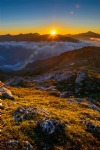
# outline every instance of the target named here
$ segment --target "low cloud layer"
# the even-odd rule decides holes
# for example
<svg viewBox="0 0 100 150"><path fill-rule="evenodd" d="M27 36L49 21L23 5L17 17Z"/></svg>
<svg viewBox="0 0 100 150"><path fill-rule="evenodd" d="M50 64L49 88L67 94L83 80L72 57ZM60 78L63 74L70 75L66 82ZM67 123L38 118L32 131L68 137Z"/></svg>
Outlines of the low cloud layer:
<svg viewBox="0 0 100 150"><path fill-rule="evenodd" d="M92 42L94 41L90 42L83 41L79 43L65 42L0 42L0 69L7 70L18 70L24 67L29 63L39 60L59 55L64 52L73 50L81 48L87 46L91 46L96 45L96 44Z"/></svg>

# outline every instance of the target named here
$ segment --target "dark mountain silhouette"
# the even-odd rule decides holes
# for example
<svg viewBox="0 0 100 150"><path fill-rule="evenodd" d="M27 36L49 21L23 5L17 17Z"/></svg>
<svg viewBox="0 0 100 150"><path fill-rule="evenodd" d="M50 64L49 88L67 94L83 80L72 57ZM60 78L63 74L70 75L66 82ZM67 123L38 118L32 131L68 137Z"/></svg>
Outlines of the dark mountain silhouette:
<svg viewBox="0 0 100 150"><path fill-rule="evenodd" d="M49 34L41 35L37 33L32 33L34 34L30 33L28 34L23 34L15 35L11 35L9 34L0 36L0 41L33 41L37 42L42 41L62 41L75 42L79 42L79 40L77 40L71 37L66 37L62 35L56 34L58 35L53 36Z"/></svg>
<svg viewBox="0 0 100 150"><path fill-rule="evenodd" d="M87 40L93 38L100 38L100 34L89 31L85 33L83 33L72 35L68 35L66 36L72 37L78 39L86 39Z"/></svg>

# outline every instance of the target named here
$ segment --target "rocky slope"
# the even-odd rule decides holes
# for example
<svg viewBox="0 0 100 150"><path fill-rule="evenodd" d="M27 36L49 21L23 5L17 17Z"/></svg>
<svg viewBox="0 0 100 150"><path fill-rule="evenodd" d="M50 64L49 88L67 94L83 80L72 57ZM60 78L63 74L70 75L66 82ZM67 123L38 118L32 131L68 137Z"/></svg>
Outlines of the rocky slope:
<svg viewBox="0 0 100 150"><path fill-rule="evenodd" d="M31 75L40 74L46 72L48 73L50 71L60 71L64 69L70 70L74 69L78 69L83 68L89 70L93 70L91 71L96 70L94 71L100 73L99 65L100 63L100 47L94 47L90 46L92 47L84 47L84 48L73 51L71 51L63 53L60 55L52 58L39 61L29 64L23 69L20 71L18 71L18 74L23 75ZM17 73L16 71L15 73Z"/></svg>
<svg viewBox="0 0 100 150"><path fill-rule="evenodd" d="M69 52L64 53L59 56L44 60L29 64L21 71L5 73L11 78L7 80L4 83L0 82L0 96L1 122L1 149L4 150L8 149L9 150L48 150L100 150L100 86L100 70L99 66L100 62L100 47L86 47L81 49Z"/></svg>

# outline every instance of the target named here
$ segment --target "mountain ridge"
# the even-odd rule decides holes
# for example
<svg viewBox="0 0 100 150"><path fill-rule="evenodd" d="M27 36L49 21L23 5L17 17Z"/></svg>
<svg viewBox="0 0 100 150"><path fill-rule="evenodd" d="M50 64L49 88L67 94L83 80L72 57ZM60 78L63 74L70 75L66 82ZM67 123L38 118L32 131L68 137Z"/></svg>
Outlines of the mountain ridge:
<svg viewBox="0 0 100 150"><path fill-rule="evenodd" d="M5 34L7 35L0 35L0 41L69 41L78 42L79 39L85 39L96 38L100 38L100 34L99 33L91 32L93 31L88 31L88 32L76 34L68 34L64 35L58 34L54 36L53 36L49 34L44 34L42 35L38 33L29 33L25 34L21 33L17 35ZM77 39L74 39L75 38Z"/></svg>

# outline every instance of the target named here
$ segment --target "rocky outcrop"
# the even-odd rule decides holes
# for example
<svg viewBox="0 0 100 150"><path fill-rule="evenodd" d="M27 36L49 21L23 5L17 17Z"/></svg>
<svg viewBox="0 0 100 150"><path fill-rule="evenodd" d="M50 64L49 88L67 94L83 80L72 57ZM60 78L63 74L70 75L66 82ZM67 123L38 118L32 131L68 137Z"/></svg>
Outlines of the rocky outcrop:
<svg viewBox="0 0 100 150"><path fill-rule="evenodd" d="M35 133L37 137L36 141L37 143L38 148L42 150L44 149L49 150L54 149L52 148L56 145L60 145L60 146L65 144L66 142L66 135L65 128L65 124L59 121L58 121L51 119L46 118L42 120L39 120L37 123L37 125L35 129Z"/></svg>
<svg viewBox="0 0 100 150"><path fill-rule="evenodd" d="M0 83L0 97L6 99L7 98L8 99L12 99L13 101L14 97L15 96L13 96L11 91L9 89L5 88L3 83Z"/></svg>
<svg viewBox="0 0 100 150"><path fill-rule="evenodd" d="M27 87L29 83L28 84L28 80L27 82L24 78L20 77L15 77L6 82L6 85L16 87Z"/></svg>
<svg viewBox="0 0 100 150"><path fill-rule="evenodd" d="M76 84L80 84L85 78L87 74L85 71L79 71L77 77L75 81Z"/></svg>
<svg viewBox="0 0 100 150"><path fill-rule="evenodd" d="M34 118L34 116L39 115L48 116L49 114L46 110L42 108L38 108L30 106L28 107L20 107L15 110L13 114L14 119L17 121L23 121L24 119L28 120Z"/></svg>

